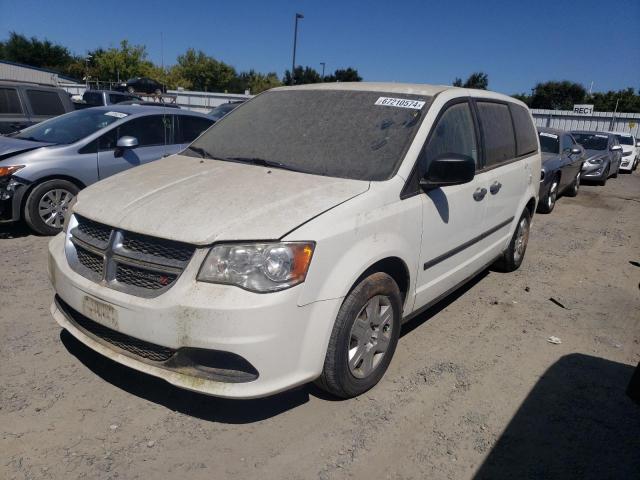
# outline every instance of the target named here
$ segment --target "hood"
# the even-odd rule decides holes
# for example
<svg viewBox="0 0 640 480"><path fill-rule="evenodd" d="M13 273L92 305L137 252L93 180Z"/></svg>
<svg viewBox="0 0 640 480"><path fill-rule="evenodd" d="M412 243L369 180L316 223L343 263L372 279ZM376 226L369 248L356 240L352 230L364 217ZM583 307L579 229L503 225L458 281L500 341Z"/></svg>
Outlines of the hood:
<svg viewBox="0 0 640 480"><path fill-rule="evenodd" d="M0 136L0 160L8 155L20 153L42 147L53 145L52 143L40 142L25 140L4 136Z"/></svg>
<svg viewBox="0 0 640 480"><path fill-rule="evenodd" d="M599 158L604 158L608 156L608 150L601 150L585 149L585 161L588 161L592 159Z"/></svg>
<svg viewBox="0 0 640 480"><path fill-rule="evenodd" d="M175 155L119 174L97 183L82 191L74 208L74 212L99 222L126 230L158 237L200 245L204 245L223 240L263 240L278 239L301 224L343 202L366 191L370 182L320 176L231 162L208 160L179 155Z"/></svg>

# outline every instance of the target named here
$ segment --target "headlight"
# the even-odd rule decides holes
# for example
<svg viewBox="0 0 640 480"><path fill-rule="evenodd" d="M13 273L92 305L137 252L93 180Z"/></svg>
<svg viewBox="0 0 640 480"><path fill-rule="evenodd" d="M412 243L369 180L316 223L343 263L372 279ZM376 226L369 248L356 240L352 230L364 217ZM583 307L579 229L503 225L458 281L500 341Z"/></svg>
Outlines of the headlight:
<svg viewBox="0 0 640 480"><path fill-rule="evenodd" d="M208 282L235 285L248 290L258 292L271 292L285 289L301 283L305 280L315 245L311 242L286 242L278 243L221 244L213 247L207 256L200 269L197 280Z"/></svg>
<svg viewBox="0 0 640 480"><path fill-rule="evenodd" d="M632 151L626 151L628 152L623 152L622 155L623 157L630 156L632 153Z"/></svg>
<svg viewBox="0 0 640 480"><path fill-rule="evenodd" d="M0 177L10 176L21 169L25 167L24 165L15 165L13 166L0 166Z"/></svg>
<svg viewBox="0 0 640 480"><path fill-rule="evenodd" d="M593 159L589 159L588 162L592 164L601 164L603 163L603 159L601 158L597 158Z"/></svg>

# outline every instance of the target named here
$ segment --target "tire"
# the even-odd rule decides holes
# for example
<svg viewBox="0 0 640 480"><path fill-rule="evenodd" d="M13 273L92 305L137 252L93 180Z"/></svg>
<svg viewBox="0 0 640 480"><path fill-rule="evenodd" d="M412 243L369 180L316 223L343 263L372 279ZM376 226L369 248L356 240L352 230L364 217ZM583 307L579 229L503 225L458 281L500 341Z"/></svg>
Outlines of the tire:
<svg viewBox="0 0 640 480"><path fill-rule="evenodd" d="M552 212L555 206L558 194L558 190L560 182L560 178L556 175L553 179L545 196L540 201L537 209L539 213L547 214Z"/></svg>
<svg viewBox="0 0 640 480"><path fill-rule="evenodd" d="M127 89L128 92L130 93L134 93L135 91L135 90L132 86L128 86Z"/></svg>
<svg viewBox="0 0 640 480"><path fill-rule="evenodd" d="M61 231L64 223L64 216L69 206L79 191L79 188L74 184L66 180L56 179L52 179L35 186L29 194L25 203L24 216L27 225L34 231L42 235L54 235Z"/></svg>
<svg viewBox="0 0 640 480"><path fill-rule="evenodd" d="M617 178L618 176L618 174L620 170L620 164L618 164L618 166L615 172L612 176L612 178Z"/></svg>
<svg viewBox="0 0 640 480"><path fill-rule="evenodd" d="M502 255L494 264L494 269L503 272L511 272L517 270L521 265L525 255L528 242L531 221L531 217L528 209L525 209L520 218L514 233L507 249Z"/></svg>
<svg viewBox="0 0 640 480"><path fill-rule="evenodd" d="M579 192L580 180L581 172L578 172L573 182L566 191L566 196L571 197L575 197L577 196Z"/></svg>
<svg viewBox="0 0 640 480"><path fill-rule="evenodd" d="M162 91L160 89L156 89L154 93L156 94L154 95L158 95L158 96L162 94Z"/></svg>
<svg viewBox="0 0 640 480"><path fill-rule="evenodd" d="M386 273L379 272L366 277L347 295L338 313L331 335L326 355L322 374L315 382L318 387L339 398L352 398L367 391L377 384L386 371L397 346L400 330L402 306L401 293L395 281ZM379 315L371 315L371 311L376 311ZM376 350L386 348L383 352ZM379 341L384 338L384 342Z"/></svg>

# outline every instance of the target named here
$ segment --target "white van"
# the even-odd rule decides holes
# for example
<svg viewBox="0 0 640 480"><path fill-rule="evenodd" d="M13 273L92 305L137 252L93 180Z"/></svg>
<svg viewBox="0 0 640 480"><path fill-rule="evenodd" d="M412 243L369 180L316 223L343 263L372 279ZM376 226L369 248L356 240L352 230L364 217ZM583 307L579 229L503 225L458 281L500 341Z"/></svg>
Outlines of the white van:
<svg viewBox="0 0 640 480"><path fill-rule="evenodd" d="M184 152L112 177L81 191L63 232L50 242L49 274L56 293L51 311L56 321L84 344L113 360L183 388L221 397L249 398L266 396L313 380L338 397L354 397L375 385L383 376L397 347L401 323L424 310L491 264L506 272L519 268L525 254L531 219L536 207L541 166L538 138L530 113L522 102L497 93L441 86L383 83L330 83L272 89L243 104L204 133Z"/></svg>

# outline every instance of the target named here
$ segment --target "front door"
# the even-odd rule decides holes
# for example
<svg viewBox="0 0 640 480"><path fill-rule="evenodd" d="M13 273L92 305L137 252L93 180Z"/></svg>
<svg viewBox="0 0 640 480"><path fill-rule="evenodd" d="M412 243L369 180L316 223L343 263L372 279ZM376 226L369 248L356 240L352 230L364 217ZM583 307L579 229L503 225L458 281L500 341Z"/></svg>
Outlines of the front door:
<svg viewBox="0 0 640 480"><path fill-rule="evenodd" d="M173 123L172 115L151 115L132 119L107 133L99 139L98 166L100 179L106 178L118 172L156 160L173 153L177 152L178 148L173 142ZM117 149L117 139L125 136L132 136L138 140L138 147L129 149Z"/></svg>
<svg viewBox="0 0 640 480"><path fill-rule="evenodd" d="M430 303L453 288L469 276L482 267L484 245L480 238L484 225L487 205L490 173L478 172L472 181L465 184L434 189L423 194L423 231L416 286L416 309ZM434 125L418 161L418 174L421 178L426 171L431 159L450 154L466 155L475 159L479 170L479 154L477 132L469 102L465 100L447 105Z"/></svg>

